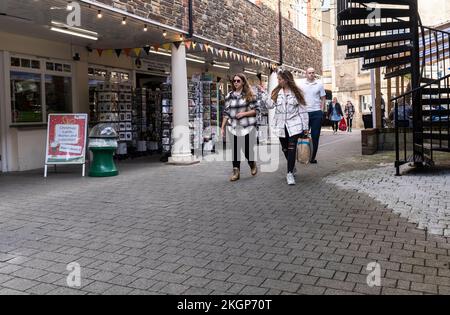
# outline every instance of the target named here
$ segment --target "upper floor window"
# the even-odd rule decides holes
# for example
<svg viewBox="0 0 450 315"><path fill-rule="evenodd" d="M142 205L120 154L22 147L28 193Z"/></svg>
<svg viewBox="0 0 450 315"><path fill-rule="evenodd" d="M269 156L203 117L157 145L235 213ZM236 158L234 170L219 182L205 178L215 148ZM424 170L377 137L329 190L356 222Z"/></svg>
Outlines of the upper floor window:
<svg viewBox="0 0 450 315"><path fill-rule="evenodd" d="M293 23L294 27L302 33L306 35L308 34L308 16L309 14L308 9L308 5L309 1L305 0L295 0L295 3L291 5L291 7L294 11L293 19Z"/></svg>

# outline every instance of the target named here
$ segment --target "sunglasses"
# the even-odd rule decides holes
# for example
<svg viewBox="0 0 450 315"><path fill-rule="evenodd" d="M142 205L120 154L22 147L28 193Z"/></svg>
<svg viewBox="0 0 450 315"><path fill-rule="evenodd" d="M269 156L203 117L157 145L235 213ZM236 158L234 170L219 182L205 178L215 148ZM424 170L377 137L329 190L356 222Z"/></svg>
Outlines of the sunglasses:
<svg viewBox="0 0 450 315"><path fill-rule="evenodd" d="M240 83L243 81L239 80L233 80L233 83Z"/></svg>

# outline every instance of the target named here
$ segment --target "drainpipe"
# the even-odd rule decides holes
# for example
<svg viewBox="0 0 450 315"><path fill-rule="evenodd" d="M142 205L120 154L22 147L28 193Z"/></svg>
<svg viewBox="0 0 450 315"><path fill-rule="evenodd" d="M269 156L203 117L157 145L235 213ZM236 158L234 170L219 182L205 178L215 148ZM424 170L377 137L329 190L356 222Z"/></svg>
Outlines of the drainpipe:
<svg viewBox="0 0 450 315"><path fill-rule="evenodd" d="M278 4L279 10L279 36L280 60L280 65L282 65L284 61L283 54L283 26L282 7L282 2L283 1L279 0Z"/></svg>
<svg viewBox="0 0 450 315"><path fill-rule="evenodd" d="M193 0L188 0L188 6L189 24L189 35L188 33L189 38L192 38L194 34L193 17Z"/></svg>

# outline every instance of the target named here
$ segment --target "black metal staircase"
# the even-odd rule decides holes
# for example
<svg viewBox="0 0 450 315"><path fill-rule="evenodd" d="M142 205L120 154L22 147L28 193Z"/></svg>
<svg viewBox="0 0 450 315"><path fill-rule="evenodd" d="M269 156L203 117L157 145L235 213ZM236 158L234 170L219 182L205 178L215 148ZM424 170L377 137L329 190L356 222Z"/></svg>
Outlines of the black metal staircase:
<svg viewBox="0 0 450 315"><path fill-rule="evenodd" d="M386 68L385 79L403 76L410 77L411 90L391 101L395 107L396 149L397 156L396 160L397 174L400 174L400 165L410 162L417 164L433 164L434 152L441 151L450 152L450 114L450 78L447 74L450 68L450 33L444 31L426 27L422 25L418 12L417 0L377 0L375 7L372 0L338 0L337 7L337 19L338 45L347 46L347 59L360 58L364 60L363 69Z"/></svg>

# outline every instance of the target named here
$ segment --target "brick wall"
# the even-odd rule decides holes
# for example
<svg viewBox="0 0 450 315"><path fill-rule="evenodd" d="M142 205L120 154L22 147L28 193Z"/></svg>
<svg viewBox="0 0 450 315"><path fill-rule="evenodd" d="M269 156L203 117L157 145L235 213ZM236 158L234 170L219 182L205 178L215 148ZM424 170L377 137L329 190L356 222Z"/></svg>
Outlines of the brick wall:
<svg viewBox="0 0 450 315"><path fill-rule="evenodd" d="M193 20L195 34L238 48L252 52L256 54L276 61L280 60L279 51L279 23L278 0L259 0L254 4L246 0L194 0ZM189 29L188 18L188 0L98 0L108 5L125 10L131 13L153 19L159 22L185 30ZM285 0L282 11L284 18L283 24L284 44L284 61L288 64L302 69L313 65L320 74L322 67L321 45L319 41L305 36L293 28L292 22L288 20L288 4Z"/></svg>

